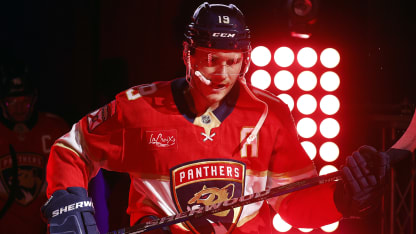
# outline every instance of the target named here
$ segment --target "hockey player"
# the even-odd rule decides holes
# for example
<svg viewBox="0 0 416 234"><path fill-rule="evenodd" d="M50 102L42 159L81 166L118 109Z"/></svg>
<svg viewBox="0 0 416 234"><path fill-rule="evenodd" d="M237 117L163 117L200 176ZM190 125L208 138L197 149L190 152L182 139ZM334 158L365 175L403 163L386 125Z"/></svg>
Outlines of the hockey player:
<svg viewBox="0 0 416 234"><path fill-rule="evenodd" d="M0 233L46 233L46 226L39 214L40 207L46 202L46 186L45 177L47 160L51 147L55 140L70 129L64 120L54 115L36 111L35 107L37 92L32 84L25 67L22 63L13 59L0 64L0 104L1 108L0 119L0 207ZM18 163L15 167L13 162Z"/></svg>
<svg viewBox="0 0 416 234"><path fill-rule="evenodd" d="M94 210L86 193L87 182L100 168L129 173L131 177L128 212L133 224L209 205L317 175L314 165L300 145L291 114L287 106L272 94L248 86L244 77L250 62L250 32L245 23L244 16L236 6L204 3L196 9L185 35L183 58L186 68L186 77L168 81L136 86L118 94L114 101L89 114L73 125L72 130L55 142L49 158L47 174L49 200L41 210L49 221L49 232L54 233L69 231L76 233L96 233L96 228L92 215ZM189 233L268 233L272 232L272 219L269 204L287 221L295 227L313 228L338 221L343 216L359 215L372 206L370 201L377 199L377 192L382 186L381 180L386 170L386 155L368 147L363 147L348 158L343 171L347 182L330 183L276 198L236 208L171 226L166 230L159 230L155 232Z"/></svg>

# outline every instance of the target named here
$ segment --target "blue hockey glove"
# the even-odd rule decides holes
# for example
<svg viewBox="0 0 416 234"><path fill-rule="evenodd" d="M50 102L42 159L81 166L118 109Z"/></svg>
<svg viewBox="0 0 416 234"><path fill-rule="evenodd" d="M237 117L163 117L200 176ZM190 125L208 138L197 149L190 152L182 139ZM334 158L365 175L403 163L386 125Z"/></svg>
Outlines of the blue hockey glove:
<svg viewBox="0 0 416 234"><path fill-rule="evenodd" d="M362 146L350 156L346 157L346 163L342 168L343 176L343 180L337 183L337 186L334 195L334 200L338 210L342 213L344 217L363 217L375 211L378 207L384 192L384 187L386 179L386 176L389 170L389 156L383 152L379 152L371 146Z"/></svg>
<svg viewBox="0 0 416 234"><path fill-rule="evenodd" d="M59 190L53 193L51 197L41 208L43 215L48 221L48 230L50 234L66 233L81 234L92 234L99 233L94 217L94 209L92 201L87 195L87 191L83 188L79 187L70 187L65 190Z"/></svg>

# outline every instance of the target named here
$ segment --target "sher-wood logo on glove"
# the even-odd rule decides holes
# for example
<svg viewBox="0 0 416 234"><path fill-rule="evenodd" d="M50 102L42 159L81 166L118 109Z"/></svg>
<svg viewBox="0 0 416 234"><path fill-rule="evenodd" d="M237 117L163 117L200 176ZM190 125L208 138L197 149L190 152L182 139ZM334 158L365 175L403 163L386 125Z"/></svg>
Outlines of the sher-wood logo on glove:
<svg viewBox="0 0 416 234"><path fill-rule="evenodd" d="M82 201L70 204L57 209L52 212L52 217L55 217L64 213L68 212L81 208L89 207L94 208L93 203L92 201L86 200L87 201Z"/></svg>

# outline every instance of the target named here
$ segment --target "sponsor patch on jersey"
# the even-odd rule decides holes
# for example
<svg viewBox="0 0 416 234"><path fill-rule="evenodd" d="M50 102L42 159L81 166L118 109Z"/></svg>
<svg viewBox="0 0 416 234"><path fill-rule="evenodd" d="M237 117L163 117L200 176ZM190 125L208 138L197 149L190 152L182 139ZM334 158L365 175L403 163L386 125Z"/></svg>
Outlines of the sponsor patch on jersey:
<svg viewBox="0 0 416 234"><path fill-rule="evenodd" d="M39 194L44 186L45 180L45 169L46 161L44 156L32 153L17 153L17 162L18 166L17 177L17 181L18 185L14 201L22 205L27 205L37 198ZM7 193L9 196L13 185L14 180L13 175L14 175L13 166L11 155L8 154L0 157L0 172L1 182Z"/></svg>
<svg viewBox="0 0 416 234"><path fill-rule="evenodd" d="M246 167L244 163L235 160L221 159L204 159L190 162L176 166L170 170L171 176L171 184L172 198L179 213L199 209L215 209L215 204L226 201L234 198L238 198L244 195L245 175ZM189 228L196 233L222 233L231 232L234 228L241 214L242 207L236 208L220 212L197 219L192 219L186 222Z"/></svg>
<svg viewBox="0 0 416 234"><path fill-rule="evenodd" d="M106 105L87 115L88 124L88 128L90 132L94 130L97 127L115 114L116 108L115 100L113 100L113 101Z"/></svg>
<svg viewBox="0 0 416 234"><path fill-rule="evenodd" d="M177 147L177 131L176 129L172 129L170 130L150 131L146 131L145 133L146 143L149 149L153 150L164 149L176 149Z"/></svg>

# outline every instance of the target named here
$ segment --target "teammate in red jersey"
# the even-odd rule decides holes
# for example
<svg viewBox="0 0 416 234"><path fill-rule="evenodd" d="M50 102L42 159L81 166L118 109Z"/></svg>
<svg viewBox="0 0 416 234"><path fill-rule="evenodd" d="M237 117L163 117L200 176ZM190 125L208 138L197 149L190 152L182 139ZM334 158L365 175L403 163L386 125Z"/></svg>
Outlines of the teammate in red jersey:
<svg viewBox="0 0 416 234"><path fill-rule="evenodd" d="M87 115L74 125L71 131L55 142L49 158L47 174L49 200L42 209L45 216L49 221L49 232L54 233L69 231L76 233L95 233L96 229L92 215L94 211L85 190L89 180L100 168L129 173L131 177L128 212L134 224L213 204L317 175L314 165L300 145L291 114L287 106L272 94L248 86L244 77L250 62L250 32L245 23L244 16L236 6L204 3L197 8L185 34L183 57L186 68L186 77L169 81L136 86L118 94L114 101ZM269 204L287 221L295 227L312 228L335 222L345 215L358 215L371 206L369 201L377 199L377 192L382 186L381 179L386 173L386 155L365 146L348 158L344 170L347 182L329 183L280 197L213 214L203 218L172 225L167 229L154 232L189 233L268 233L272 232L272 219ZM374 170L370 165L375 165L380 170Z"/></svg>
<svg viewBox="0 0 416 234"><path fill-rule="evenodd" d="M63 119L51 114L36 111L34 107L37 96L34 88L22 63L9 60L0 65L0 103L2 112L0 116L0 207L0 233L46 233L46 226L39 214L40 207L46 202L46 186L45 177L47 161L51 147L55 140L67 131L69 127ZM14 159L17 163L17 167L13 167Z"/></svg>

